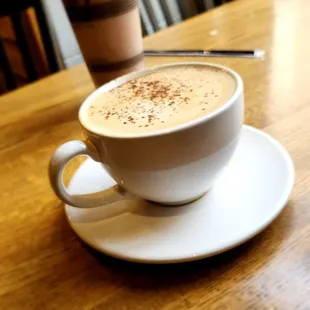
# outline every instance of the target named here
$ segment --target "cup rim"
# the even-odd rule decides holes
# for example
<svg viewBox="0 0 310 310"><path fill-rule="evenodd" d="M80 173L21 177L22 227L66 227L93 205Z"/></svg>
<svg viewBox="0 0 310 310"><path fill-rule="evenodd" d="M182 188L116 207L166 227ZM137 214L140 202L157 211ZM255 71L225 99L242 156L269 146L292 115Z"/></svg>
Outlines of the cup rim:
<svg viewBox="0 0 310 310"><path fill-rule="evenodd" d="M117 139L135 139L153 137L165 135L188 129L197 126L214 118L228 109L233 104L243 91L243 81L239 74L233 70L223 65L205 62L176 62L178 63L173 63L154 66L140 71L130 73L117 78L101 86L90 94L84 101L80 107L78 115L80 124L88 131L94 134L105 137ZM85 122L82 116L86 113L87 109L91 102L101 94L117 87L135 78L142 76L151 72L166 68L175 67L178 66L206 66L216 68L224 71L230 74L236 80L236 88L234 92L231 96L221 107L210 113L180 125L177 125L170 128L149 132L129 135L111 134L98 130Z"/></svg>

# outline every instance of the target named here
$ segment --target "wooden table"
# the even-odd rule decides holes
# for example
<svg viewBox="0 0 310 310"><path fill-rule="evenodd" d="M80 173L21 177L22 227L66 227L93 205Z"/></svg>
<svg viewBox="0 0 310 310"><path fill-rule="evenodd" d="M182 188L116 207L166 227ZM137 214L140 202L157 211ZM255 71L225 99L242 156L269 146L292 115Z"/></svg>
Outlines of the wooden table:
<svg viewBox="0 0 310 310"><path fill-rule="evenodd" d="M83 138L77 119L78 107L85 97L94 89L84 65L63 72L0 98L0 284L0 308L5 310L34 309L42 310L49 309L91 309L95 310L156 309L172 310L189 309L310 309L310 105L310 48L309 39L310 17L310 0L240 0L225 5L145 39L145 48L264 48L267 52L266 60L222 59L196 59L200 61L212 61L230 66L241 74L245 83L246 123L262 129L278 139L290 153L296 166L296 184L289 203L277 220L262 233L243 246L213 258L191 263L169 266L149 266L121 262L95 252L79 241L66 222L62 203L54 196L47 179L47 165L52 152L59 144L74 138ZM147 59L148 65L181 60L175 58Z"/></svg>

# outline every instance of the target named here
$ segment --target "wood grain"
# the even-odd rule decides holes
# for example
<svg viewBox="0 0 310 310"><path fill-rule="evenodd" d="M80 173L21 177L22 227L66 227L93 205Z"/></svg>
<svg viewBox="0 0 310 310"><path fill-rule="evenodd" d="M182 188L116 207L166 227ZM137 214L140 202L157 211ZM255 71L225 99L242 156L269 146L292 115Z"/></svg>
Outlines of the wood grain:
<svg viewBox="0 0 310 310"><path fill-rule="evenodd" d="M51 154L58 145L70 139L83 138L77 119L77 110L84 98L94 89L84 65L52 76L0 98L0 299L1 309L11 310L28 309L44 310L61 309L123 310L128 309L159 309L163 310L200 309L310 309L310 172L310 104L310 92L308 79L310 75L310 44L308 38L310 23L310 2L306 0L242 0L232 2L145 39L145 48L264 48L267 53L266 60L222 59L210 59L194 58L199 61L211 61L228 65L240 73L245 82L246 123L265 130L281 142L291 154L296 168L296 184L290 201L278 219L262 233L243 246L219 256L193 263L170 266L146 266L121 262L95 252L79 241L65 220L62 204L53 194L48 183L46 169ZM146 63L150 65L181 60L178 58L149 58ZM69 174L73 171L77 163L69 168ZM211 30L217 30L217 35L211 36Z"/></svg>

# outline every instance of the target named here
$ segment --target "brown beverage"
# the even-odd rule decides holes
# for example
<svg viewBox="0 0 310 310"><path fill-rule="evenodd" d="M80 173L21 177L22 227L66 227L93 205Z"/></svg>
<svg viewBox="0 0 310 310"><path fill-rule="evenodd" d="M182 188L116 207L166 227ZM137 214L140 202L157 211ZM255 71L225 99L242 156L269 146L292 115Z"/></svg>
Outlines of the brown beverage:
<svg viewBox="0 0 310 310"><path fill-rule="evenodd" d="M118 77L133 71L141 70L144 66L143 57L143 49L139 10L137 0L63 0L66 5L67 11L71 21L82 52L90 73L95 83L98 87L107 82Z"/></svg>
<svg viewBox="0 0 310 310"><path fill-rule="evenodd" d="M133 79L107 92L100 94L88 107L88 112L85 116L84 123L104 134L115 136L127 136L155 132L167 129L193 121L213 112L225 104L235 91L236 87L236 82L233 76L229 73L223 70L217 68L205 66L174 66L163 68Z"/></svg>

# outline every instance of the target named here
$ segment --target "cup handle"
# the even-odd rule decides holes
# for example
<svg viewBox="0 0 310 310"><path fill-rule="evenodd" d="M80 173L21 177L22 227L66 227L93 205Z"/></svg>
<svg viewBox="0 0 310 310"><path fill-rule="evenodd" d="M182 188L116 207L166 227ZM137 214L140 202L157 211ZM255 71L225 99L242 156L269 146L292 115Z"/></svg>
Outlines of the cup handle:
<svg viewBox="0 0 310 310"><path fill-rule="evenodd" d="M117 185L103 191L84 195L71 195L63 184L63 171L68 162L75 157L81 155L86 155L99 163L100 159L96 149L92 143L88 141L83 141L75 140L63 144L56 150L51 159L49 165L49 177L51 185L56 195L64 202L72 206L80 208L91 208L100 206L127 198L129 194L123 189Z"/></svg>

